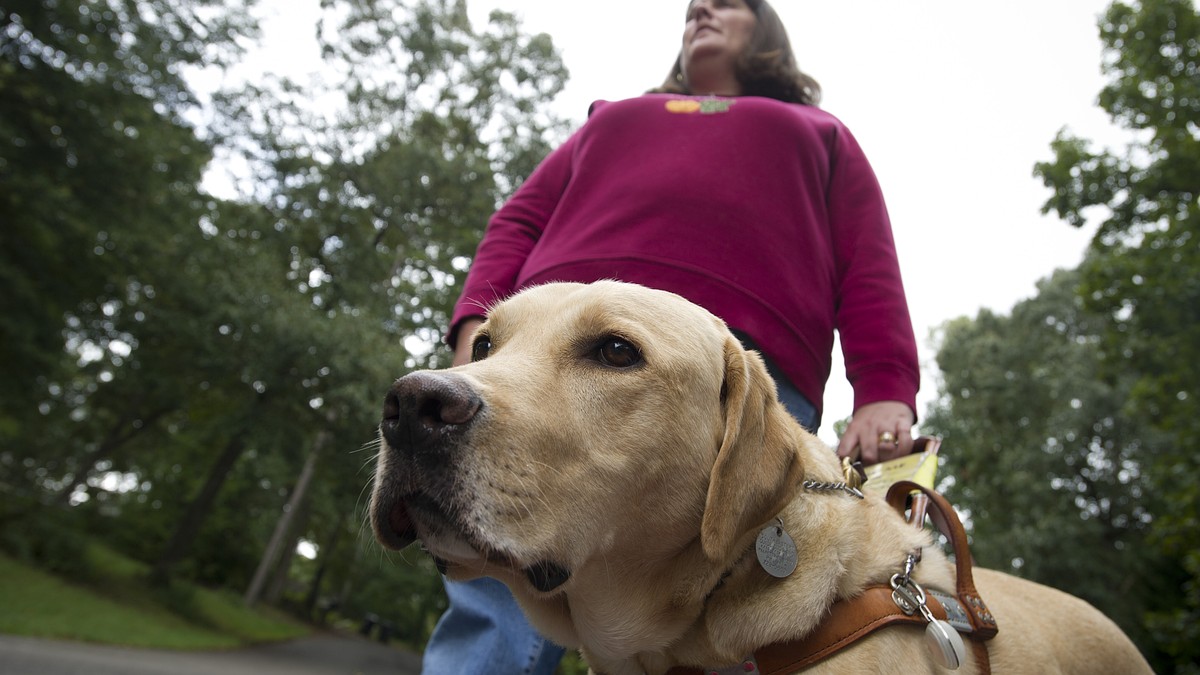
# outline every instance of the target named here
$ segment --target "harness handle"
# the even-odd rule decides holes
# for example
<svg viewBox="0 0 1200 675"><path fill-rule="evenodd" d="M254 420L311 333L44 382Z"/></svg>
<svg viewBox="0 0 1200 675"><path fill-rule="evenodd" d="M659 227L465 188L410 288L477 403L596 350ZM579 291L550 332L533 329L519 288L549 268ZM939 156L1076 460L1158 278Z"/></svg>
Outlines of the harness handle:
<svg viewBox="0 0 1200 675"><path fill-rule="evenodd" d="M983 641L993 637L999 632L995 619L975 588L972 571L973 563L966 534L958 515L945 497L934 490L914 482L905 480L893 484L887 492L886 501L901 514L905 513L909 497L915 493L918 499L924 498L930 508L930 516L937 526L950 541L953 547L956 569L956 589L959 600L967 610L973 630L972 638ZM920 520L914 519L914 525L923 526L925 513L920 513Z"/></svg>

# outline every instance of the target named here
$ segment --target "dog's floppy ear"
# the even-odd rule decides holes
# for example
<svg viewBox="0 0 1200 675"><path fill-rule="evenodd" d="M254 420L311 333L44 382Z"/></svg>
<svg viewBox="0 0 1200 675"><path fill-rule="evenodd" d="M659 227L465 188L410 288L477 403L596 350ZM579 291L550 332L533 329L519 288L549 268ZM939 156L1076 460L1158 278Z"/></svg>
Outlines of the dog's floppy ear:
<svg viewBox="0 0 1200 675"><path fill-rule="evenodd" d="M701 543L706 556L712 560L723 560L741 535L770 519L786 505L804 476L798 440L789 425L793 421L777 399L774 384L758 354L746 351L731 335L724 344L725 376L725 426L722 444L711 472L701 530Z"/></svg>

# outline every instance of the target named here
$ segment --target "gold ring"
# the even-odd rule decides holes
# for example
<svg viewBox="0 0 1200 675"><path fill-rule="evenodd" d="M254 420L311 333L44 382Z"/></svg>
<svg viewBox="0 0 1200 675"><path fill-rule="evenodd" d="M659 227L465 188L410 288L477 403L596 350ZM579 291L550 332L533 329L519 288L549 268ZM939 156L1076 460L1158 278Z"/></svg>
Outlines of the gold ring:
<svg viewBox="0 0 1200 675"><path fill-rule="evenodd" d="M896 436L891 432L885 431L879 435L878 439L880 444L896 444Z"/></svg>

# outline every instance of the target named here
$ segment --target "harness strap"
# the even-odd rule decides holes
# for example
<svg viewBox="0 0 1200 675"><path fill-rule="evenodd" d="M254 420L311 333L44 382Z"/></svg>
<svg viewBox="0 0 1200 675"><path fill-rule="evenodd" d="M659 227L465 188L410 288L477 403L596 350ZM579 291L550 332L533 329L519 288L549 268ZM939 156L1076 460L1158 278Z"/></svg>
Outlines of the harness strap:
<svg viewBox="0 0 1200 675"><path fill-rule="evenodd" d="M783 675L805 669L849 646L882 628L904 625L923 630L926 623L919 613L911 615L905 614L892 599L892 588L886 584L867 587L859 596L832 605L829 614L818 627L801 639L771 644L758 649L754 654L758 674L767 675ZM990 673L986 651L982 642L970 640L983 675ZM927 596L927 605L936 619L944 620L948 619L945 607L934 596ZM715 671L691 667L678 666L667 671L667 675L709 675Z"/></svg>
<svg viewBox="0 0 1200 675"><path fill-rule="evenodd" d="M866 588L859 596L832 605L828 615L812 632L801 639L771 644L756 650L752 660L738 670L766 675L781 675L802 670L832 655L881 628L896 625L907 625L924 628L926 621L919 613L905 614L892 599L891 585L877 585ZM905 513L910 495L914 497L914 526L923 527L926 508L936 525L951 541L955 555L957 598L971 626L971 631L965 635L982 675L990 675L990 662L985 642L997 634L998 628L994 618L980 597L973 583L972 560L966 534L956 513L946 499L935 491L910 481L900 481L889 488L886 501L901 514ZM934 594L927 594L926 605L937 620L948 620L947 609ZM667 671L669 675L709 675L718 671L678 666ZM962 613L956 612L955 618L961 621Z"/></svg>

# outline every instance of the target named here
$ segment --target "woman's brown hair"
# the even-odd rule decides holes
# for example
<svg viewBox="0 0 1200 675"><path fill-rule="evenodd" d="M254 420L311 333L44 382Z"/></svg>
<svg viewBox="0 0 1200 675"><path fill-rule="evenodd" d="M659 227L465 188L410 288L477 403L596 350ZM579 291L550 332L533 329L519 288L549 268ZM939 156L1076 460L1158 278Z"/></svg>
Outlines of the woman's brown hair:
<svg viewBox="0 0 1200 675"><path fill-rule="evenodd" d="M756 16L756 24L746 51L739 59L735 67L735 74L742 88L742 94L771 98L783 101L816 106L820 102L821 90L816 80L799 69L785 27L775 11L766 0L744 0ZM681 54L677 59L663 84L651 92L662 93L691 94L683 75Z"/></svg>

